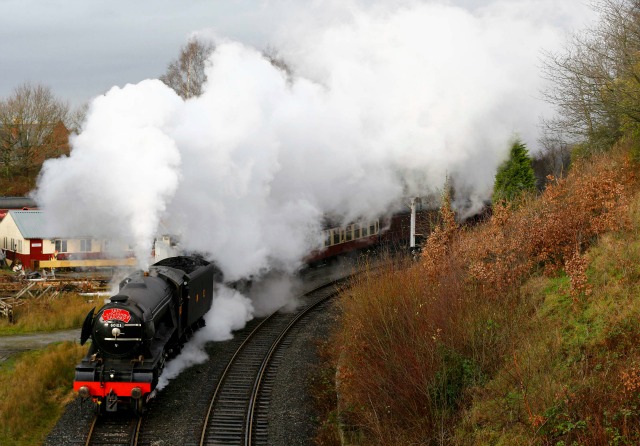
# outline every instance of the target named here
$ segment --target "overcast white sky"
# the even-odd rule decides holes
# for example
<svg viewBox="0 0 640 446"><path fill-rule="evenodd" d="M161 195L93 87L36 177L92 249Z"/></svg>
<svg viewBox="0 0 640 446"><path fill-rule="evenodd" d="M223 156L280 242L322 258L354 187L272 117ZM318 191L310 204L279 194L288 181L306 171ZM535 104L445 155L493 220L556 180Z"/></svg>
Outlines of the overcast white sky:
<svg viewBox="0 0 640 446"><path fill-rule="evenodd" d="M311 11L320 24L345 19L349 13L348 3L389 6L411 2L392 0L322 1L314 0L116 0L104 1L88 0L0 0L0 99L9 96L14 88L25 81L49 86L59 98L77 105L105 92L114 85L121 86L161 75L170 61L175 58L191 33L207 29L219 36L247 43L258 48L286 39L287 28L296 25L300 14L308 16ZM540 4L541 10L547 7L564 9L564 13L556 16L568 30L583 22L588 15L586 0L563 0L556 5L550 0L453 0L441 2L476 10L497 5Z"/></svg>

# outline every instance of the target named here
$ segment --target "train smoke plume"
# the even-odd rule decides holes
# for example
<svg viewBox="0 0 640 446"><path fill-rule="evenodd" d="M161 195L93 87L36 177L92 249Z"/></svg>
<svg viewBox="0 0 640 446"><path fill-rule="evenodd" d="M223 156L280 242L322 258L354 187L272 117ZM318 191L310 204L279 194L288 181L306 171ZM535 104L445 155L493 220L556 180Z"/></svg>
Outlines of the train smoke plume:
<svg viewBox="0 0 640 446"><path fill-rule="evenodd" d="M161 390L184 369L193 365L205 362L209 358L203 349L205 343L211 341L220 341L230 339L232 330L242 329L253 316L253 307L250 300L234 290L223 286L219 289L211 309L205 316L206 326L195 333L193 338L187 343L178 357L168 362L159 380L157 388Z"/></svg>
<svg viewBox="0 0 640 446"><path fill-rule="evenodd" d="M441 188L448 174L469 195L461 198L479 202L490 196L495 171L516 131L531 145L535 144L537 120L546 107L534 97L541 82L537 68L541 47L554 48L562 35L558 23L564 8L549 9L550 2L493 2L472 11L448 4L414 2L330 5L324 15L314 9L307 15L297 15L274 39L295 74L291 77L268 62L258 50L233 41L219 41L206 73L208 79L203 96L185 102L157 79L114 88L92 102L82 133L73 139L71 156L45 162L34 197L52 218L57 233L73 233L120 240L132 245L144 267L155 235L160 231L180 235L183 248L208 252L231 280L276 268L295 270L303 256L320 244L321 216L330 213L347 219L376 216L391 210L403 196L421 195Z"/></svg>
<svg viewBox="0 0 640 446"><path fill-rule="evenodd" d="M345 220L384 214L396 208L403 197L428 194L442 187L448 175L467 195L457 198L477 204L490 197L496 168L507 154L509 142L517 132L531 148L535 147L538 117L548 110L536 97L541 84L538 68L541 48L555 49L562 40L567 21L580 1L466 1L471 9L444 2L315 2L303 10L291 8L272 41L294 74L290 75L272 65L258 50L239 42L219 39L206 72L208 80L202 96L184 101L157 79L114 88L92 102L82 133L73 139L71 156L45 162L34 198L50 216L57 232L109 238L133 245L144 267L155 235L161 233L177 234L184 249L203 251L220 266L229 281L274 270L295 271L306 254L321 244L322 215L339 215ZM236 323L222 328L227 332L242 325L253 311L248 305L239 305Z"/></svg>

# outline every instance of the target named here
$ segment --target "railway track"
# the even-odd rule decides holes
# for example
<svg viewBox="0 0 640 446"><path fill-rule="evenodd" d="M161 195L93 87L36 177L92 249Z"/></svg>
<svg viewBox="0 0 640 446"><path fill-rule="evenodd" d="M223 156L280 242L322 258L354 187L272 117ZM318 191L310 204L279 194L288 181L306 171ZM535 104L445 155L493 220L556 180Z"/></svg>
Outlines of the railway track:
<svg viewBox="0 0 640 446"><path fill-rule="evenodd" d="M183 426L193 433L189 439L183 438L182 443L193 445L250 445L267 444L269 403L278 364L285 358L285 350L294 337L287 335L301 320L338 293L338 285L349 280L351 275L325 284L302 295L302 306L292 313L276 312L263 320L253 319L227 346L234 348L225 356L230 359L220 366L220 370L205 378L213 390L208 390L204 387L194 391L195 395L189 397L190 404L182 400L174 410L184 411L191 404L192 409ZM158 426L157 408L151 405L142 417L136 418L127 410L98 418L94 417L91 423L90 432L67 444L145 446L154 444L165 435ZM163 408L160 412L165 413L162 423L166 425L166 413ZM196 405L202 407L199 413L195 409ZM195 400L203 400L203 405L198 404ZM175 404L171 400L163 403Z"/></svg>
<svg viewBox="0 0 640 446"><path fill-rule="evenodd" d="M276 312L264 320L250 333L231 359L217 385L206 416L199 445L250 445L267 444L268 435L267 420L269 400L276 369L286 345L287 334L303 317L338 293L336 285L346 279L329 283L305 294L308 300L300 310L289 314Z"/></svg>
<svg viewBox="0 0 640 446"><path fill-rule="evenodd" d="M138 436L143 419L142 417L134 417L127 412L123 413L119 413L113 416L105 417L94 417L84 446L98 445L121 446L136 446L138 441Z"/></svg>

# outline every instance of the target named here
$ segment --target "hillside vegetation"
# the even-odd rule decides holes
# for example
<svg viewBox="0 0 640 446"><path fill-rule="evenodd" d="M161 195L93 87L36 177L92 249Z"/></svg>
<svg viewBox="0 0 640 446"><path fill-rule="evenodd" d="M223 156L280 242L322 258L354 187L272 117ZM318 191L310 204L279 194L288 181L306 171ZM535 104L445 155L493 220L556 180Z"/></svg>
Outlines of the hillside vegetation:
<svg viewBox="0 0 640 446"><path fill-rule="evenodd" d="M320 434L321 442L338 441L337 424L344 444L415 445L640 445L640 190L637 176L640 140L640 3L630 0L598 0L593 4L600 17L597 25L570 38L565 51L546 55L545 74L553 85L544 97L558 109L556 117L545 123L544 148L535 163L539 194L519 187L527 166L525 150L521 150L521 162L502 165L503 178L497 176L492 217L475 227L458 227L445 196L440 224L428 239L419 262L391 267L382 273L364 275L340 299L343 314L328 349L336 369L337 408Z"/></svg>
<svg viewBox="0 0 640 446"><path fill-rule="evenodd" d="M407 268L391 267L381 275L367 274L340 299L344 313L331 347L337 370L339 415L352 444L565 445L640 444L640 299L637 288L640 277L640 198L635 166L627 150L620 148L576 162L566 179L551 178L541 197L525 196L517 206L496 206L490 221L473 228L458 228L447 202L442 208L443 222L427 241L421 261Z"/></svg>

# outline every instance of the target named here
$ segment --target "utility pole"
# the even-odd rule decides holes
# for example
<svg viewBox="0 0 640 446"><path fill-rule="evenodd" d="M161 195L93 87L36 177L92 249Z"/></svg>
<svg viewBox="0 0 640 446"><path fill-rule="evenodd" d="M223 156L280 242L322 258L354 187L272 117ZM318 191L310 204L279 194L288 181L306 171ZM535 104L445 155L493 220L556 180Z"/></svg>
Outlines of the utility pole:
<svg viewBox="0 0 640 446"><path fill-rule="evenodd" d="M410 249L412 252L415 248L416 216L416 203L419 198L413 197L411 199L411 203L410 208L411 208L410 231Z"/></svg>

